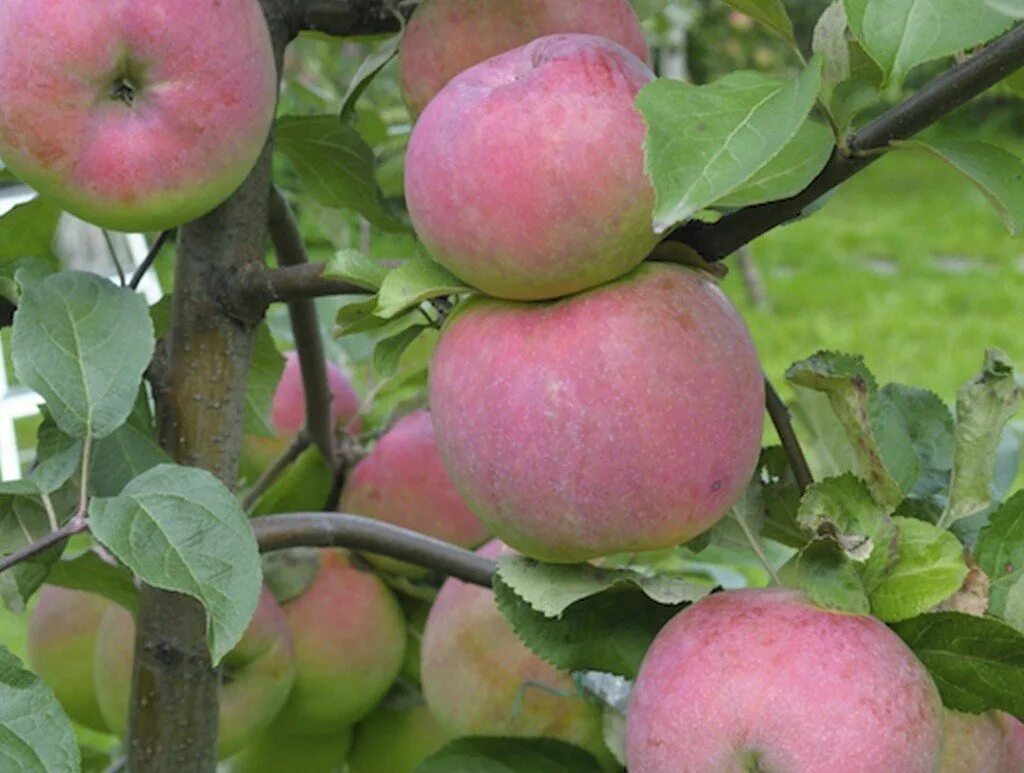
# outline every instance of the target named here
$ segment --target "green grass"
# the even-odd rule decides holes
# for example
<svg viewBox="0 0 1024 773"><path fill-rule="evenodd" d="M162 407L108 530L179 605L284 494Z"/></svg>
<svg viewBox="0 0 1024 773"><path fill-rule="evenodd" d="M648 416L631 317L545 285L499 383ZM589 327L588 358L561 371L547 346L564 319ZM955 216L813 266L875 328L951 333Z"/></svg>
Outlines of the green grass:
<svg viewBox="0 0 1024 773"><path fill-rule="evenodd" d="M769 376L780 383L787 365L823 347L863 354L880 382L896 381L929 388L951 403L959 386L980 368L985 347L999 347L1024 368L1024 239L1013 239L983 196L957 173L930 158L911 153L895 153L879 161L846 184L822 210L807 219L772 231L752 245L753 257L762 274L773 307L771 311L754 310L746 300L738 270L734 269L723 285L746 316Z"/></svg>

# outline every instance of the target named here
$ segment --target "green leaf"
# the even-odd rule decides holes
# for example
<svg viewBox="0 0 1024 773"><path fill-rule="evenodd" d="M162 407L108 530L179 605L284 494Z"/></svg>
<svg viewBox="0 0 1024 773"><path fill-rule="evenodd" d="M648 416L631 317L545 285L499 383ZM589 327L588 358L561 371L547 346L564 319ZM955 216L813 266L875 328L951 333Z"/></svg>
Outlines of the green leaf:
<svg viewBox="0 0 1024 773"><path fill-rule="evenodd" d="M883 577L868 589L872 614L885 622L894 622L911 618L924 612L950 597L960 589L968 573L961 544L954 534L918 519L897 517L892 519L900 533L896 562L887 568Z"/></svg>
<svg viewBox="0 0 1024 773"><path fill-rule="evenodd" d="M154 348L153 330L144 298L133 291L117 288L105 279L88 273L70 271L51 275L38 282L22 282L25 271L20 271L17 278L23 289L21 302L14 321L12 337L13 359L19 381L40 393L45 399L55 422L65 433L75 438L104 438L124 423L133 408L143 373L152 356Z"/></svg>
<svg viewBox="0 0 1024 773"><path fill-rule="evenodd" d="M894 554L896 531L887 508L874 499L864 482L848 472L841 476L817 481L806 490L800 504L797 521L803 526L815 532L819 538L827 538L836 543L851 560L864 563L878 550L878 556Z"/></svg>
<svg viewBox="0 0 1024 773"><path fill-rule="evenodd" d="M648 133L645 143L645 166L656 192L654 227L660 234L741 187L771 161L799 131L815 101L821 82L821 61L816 57L796 81L783 81L750 71L734 72L710 84L698 86L661 78L643 87L636 101L647 123Z"/></svg>
<svg viewBox="0 0 1024 773"><path fill-rule="evenodd" d="M991 517L988 524L981 531L974 548L974 557L980 567L989 577L991 582L989 612L1009 620L1008 605L1010 614L1014 612L1013 606L1009 604L1011 591L1015 594L1014 599L1018 599L1024 582L1024 490L1018 492L1003 504ZM1024 629L1024 619L1014 618L1013 624Z"/></svg>
<svg viewBox="0 0 1024 773"><path fill-rule="evenodd" d="M375 161L373 151L352 124L330 115L313 116L283 116L277 119L275 127L275 148L291 161L308 192L320 203L331 208L352 210L362 215L373 225L386 231L402 231L407 229L386 207L375 177Z"/></svg>
<svg viewBox="0 0 1024 773"><path fill-rule="evenodd" d="M481 737L458 738L416 766L413 773L601 773L601 768L594 757L582 748L550 738Z"/></svg>
<svg viewBox="0 0 1024 773"><path fill-rule="evenodd" d="M46 267L55 270L60 266L53 249L54 237L61 212L60 208L45 197L37 197L31 201L17 205L0 217L0 276L11 277L24 259L34 259Z"/></svg>
<svg viewBox="0 0 1024 773"><path fill-rule="evenodd" d="M890 508L895 508L918 479L920 472L909 435L889 402L879 397L875 379L859 356L823 351L793 365L786 371L786 378L795 385L825 393L846 434L857 461L857 473L866 483L876 501Z"/></svg>
<svg viewBox="0 0 1024 773"><path fill-rule="evenodd" d="M356 103L361 95L374 79L397 55L400 41L402 36L398 34L390 38L362 61L356 71L342 100L341 117L343 121L352 116Z"/></svg>
<svg viewBox="0 0 1024 773"><path fill-rule="evenodd" d="M276 437L276 433L270 420L273 398L284 368L284 360L278 351L267 323L263 321L256 328L251 368L246 390L244 421L244 432L249 435L264 437Z"/></svg>
<svg viewBox="0 0 1024 773"><path fill-rule="evenodd" d="M869 614L870 607L861 574L857 566L836 543L828 540L815 540L798 554L795 561L797 582L812 601L825 608L859 614Z"/></svg>
<svg viewBox="0 0 1024 773"><path fill-rule="evenodd" d="M372 296L367 298L346 303L340 306L337 313L333 334L336 338L361 332L367 332L379 329L390 324L392 320L378 317L374 313L377 306L377 296Z"/></svg>
<svg viewBox="0 0 1024 773"><path fill-rule="evenodd" d="M280 604L285 604L303 594L313 584L320 567L320 551L316 548L293 548L269 553L262 555L262 563L264 582L271 593Z"/></svg>
<svg viewBox="0 0 1024 773"><path fill-rule="evenodd" d="M818 175L830 158L834 147L833 136L827 127L808 119L780 152L741 186L725 197L713 203L713 207L724 207L737 208L789 197L801 191Z"/></svg>
<svg viewBox="0 0 1024 773"><path fill-rule="evenodd" d="M951 473L955 445L953 419L947 406L939 397L930 391L893 383L887 385L880 390L879 397L893 410L887 413L891 420L898 419L910 440L914 455L917 459L918 478L909 492L913 497L926 497L944 490L948 485Z"/></svg>
<svg viewBox="0 0 1024 773"><path fill-rule="evenodd" d="M1019 717L1024 716L1024 634L1010 626L992 618L974 616L956 612L943 612L924 615L892 625L893 629L910 647L927 668L936 684L946 706L959 711L977 714L992 709L999 709Z"/></svg>
<svg viewBox="0 0 1024 773"><path fill-rule="evenodd" d="M573 603L618 588L638 588L652 600L661 604L672 605L694 602L708 595L712 588L675 578L643 573L629 569L612 569L583 564L547 564L523 556L511 555L498 558L498 573L507 586L534 609L549 618L559 618Z"/></svg>
<svg viewBox="0 0 1024 773"><path fill-rule="evenodd" d="M388 273L388 269L379 263L369 258L359 251L354 249L346 249L338 251L326 265L324 277L339 278L366 289L375 291L379 289Z"/></svg>
<svg viewBox="0 0 1024 773"><path fill-rule="evenodd" d="M97 497L117 496L130 481L157 465L172 462L150 434L139 429L134 424L126 423L109 436L95 443L92 456L92 469L89 479L91 492Z"/></svg>
<svg viewBox="0 0 1024 773"><path fill-rule="evenodd" d="M1024 161L1017 154L990 144L972 140L935 138L927 141L917 140L891 143L898 148L922 151L935 156L961 173L975 185L997 211L1011 234L1016 236L1024 232Z"/></svg>
<svg viewBox="0 0 1024 773"><path fill-rule="evenodd" d="M844 0L850 28L868 53L884 71L887 83L901 83L907 73L917 65L970 48L998 36L1010 26L1011 19L987 6L980 0Z"/></svg>
<svg viewBox="0 0 1024 773"><path fill-rule="evenodd" d="M1024 19L1024 0L986 0L986 5L1003 14L1015 19Z"/></svg>
<svg viewBox="0 0 1024 773"><path fill-rule="evenodd" d="M78 746L71 724L52 691L37 676L25 669L19 660L4 647L0 646L0 770L22 773L78 773L81 764Z"/></svg>
<svg viewBox="0 0 1024 773"><path fill-rule="evenodd" d="M520 638L541 657L562 670L598 670L634 678L643 656L657 632L680 608L682 603L704 597L712 590L711 586L672 578L644 575L628 569L607 569L584 565L548 565L522 557L501 558L494 584L496 603Z"/></svg>
<svg viewBox="0 0 1024 773"><path fill-rule="evenodd" d="M48 584L76 590L91 592L102 596L134 613L137 603L138 592L130 572L122 566L116 566L109 563L92 550L87 550L70 559L64 559L56 562L46 580Z"/></svg>
<svg viewBox="0 0 1024 773"><path fill-rule="evenodd" d="M728 5L761 23L774 33L796 48L793 25L782 0L724 0Z"/></svg>
<svg viewBox="0 0 1024 773"><path fill-rule="evenodd" d="M288 466L267 490L261 495L252 508L251 514L255 516L281 513L323 510L333 484L333 473L320 451L313 445L301 453L292 464Z"/></svg>
<svg viewBox="0 0 1024 773"><path fill-rule="evenodd" d="M397 370L402 356L408 347L428 328L424 325L412 325L395 334L380 340L375 346L373 356L374 368L379 376L386 377L393 375Z"/></svg>
<svg viewBox="0 0 1024 773"><path fill-rule="evenodd" d="M129 483L118 497L93 499L90 505L90 523L93 535L145 582L155 587L191 595L203 603L210 617L209 635L215 664L238 642L256 610L261 586L261 568L256 542L250 525L232 493L210 473L199 469L166 464L155 467Z"/></svg>
<svg viewBox="0 0 1024 773"><path fill-rule="evenodd" d="M82 458L83 441L65 436L53 422L48 413L44 413L44 419L37 432L37 450L36 465L30 474L28 479L40 493L51 493L62 487L78 470Z"/></svg>
<svg viewBox="0 0 1024 773"><path fill-rule="evenodd" d="M52 532L50 519L40 499L36 497L20 496L0 496L0 554L8 555L37 541ZM65 545L61 543L18 564L0 575L0 597L7 608L16 613L24 612L25 604L46 579L51 567L60 557ZM58 516L58 525L67 519L58 497L54 497Z"/></svg>
<svg viewBox="0 0 1024 773"><path fill-rule="evenodd" d="M823 83L827 88L849 79L851 71L849 46L846 33L848 24L842 0L834 0L819 17L814 29L812 39L812 50L823 59Z"/></svg>
<svg viewBox="0 0 1024 773"><path fill-rule="evenodd" d="M406 261L399 267L390 271L384 279L379 291L376 315L385 318L392 318L432 298L449 296L453 294L470 292L472 289L439 264L426 257L419 255Z"/></svg>
<svg viewBox="0 0 1024 773"><path fill-rule="evenodd" d="M1013 416L1020 404L1023 391L1016 381L1013 368L1003 352L994 349L986 351L982 372L960 389L957 398L956 445L948 503L938 524L944 527L971 516L988 507L991 501L990 488L997 451L1004 427Z"/></svg>
<svg viewBox="0 0 1024 773"><path fill-rule="evenodd" d="M762 482L762 496L765 517L762 528L762 533L764 537L794 548L803 547L808 542L809 536L796 521L801 497L785 450L780 445L763 448L755 476Z"/></svg>

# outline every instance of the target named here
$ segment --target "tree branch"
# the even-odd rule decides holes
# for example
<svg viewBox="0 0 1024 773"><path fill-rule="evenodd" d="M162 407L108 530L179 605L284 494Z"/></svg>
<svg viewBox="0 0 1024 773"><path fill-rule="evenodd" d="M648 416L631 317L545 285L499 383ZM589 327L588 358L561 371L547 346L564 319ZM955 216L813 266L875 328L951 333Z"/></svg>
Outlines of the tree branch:
<svg viewBox="0 0 1024 773"><path fill-rule="evenodd" d="M89 528L85 518L76 516L69 520L65 525L45 536L39 540L15 552L0 559L0 574L18 564L30 559L75 535L84 532Z"/></svg>
<svg viewBox="0 0 1024 773"><path fill-rule="evenodd" d="M137 289L145 275L155 261L163 247L173 233L173 229L169 229L161 232L151 246L146 256L133 275L128 285L133 290Z"/></svg>
<svg viewBox="0 0 1024 773"><path fill-rule="evenodd" d="M813 483L813 476L811 472L804 453L793 427L789 410L770 381L765 377L765 383L766 405L767 411L779 437L790 464L800 495Z"/></svg>
<svg viewBox="0 0 1024 773"><path fill-rule="evenodd" d="M288 305L301 371L306 403L306 432L313 443L318 447L332 470L336 470L338 462L336 453L332 411L333 396L329 384L322 337L313 300L307 297L292 300ZM280 265L287 267L306 267L310 263L298 224L290 207L280 190L275 187L271 191L269 215L269 231Z"/></svg>
<svg viewBox="0 0 1024 773"><path fill-rule="evenodd" d="M674 230L667 238L687 244L708 261L721 260L769 230L798 218L810 205L879 158L892 141L909 138L960 107L1024 65L1024 25L1019 25L985 48L936 78L901 104L885 112L850 138L848 154L837 149L820 174L802 192L790 198L739 209L714 223L691 221Z"/></svg>
<svg viewBox="0 0 1024 773"><path fill-rule="evenodd" d="M242 502L242 507L247 513L280 476L288 466L292 464L310 445L310 441L304 432L300 432L294 440L276 460L262 474L246 494Z"/></svg>
<svg viewBox="0 0 1024 773"><path fill-rule="evenodd" d="M435 570L473 584L490 587L496 565L494 561L440 540L377 520L349 514L324 512L310 512L258 517L251 520L261 552L268 552L294 547L340 547L376 553Z"/></svg>
<svg viewBox="0 0 1024 773"><path fill-rule="evenodd" d="M244 279L242 289L248 304L262 306L275 302L287 302L318 297L338 295L371 295L372 291L358 286L337 277L324 276L326 265L322 263L313 262L296 265L288 265L275 269L261 268L247 274Z"/></svg>
<svg viewBox="0 0 1024 773"><path fill-rule="evenodd" d="M334 36L343 37L392 33L400 31L403 17L407 19L416 4L409 2L390 2L379 0L298 0L294 23L297 29L315 31Z"/></svg>

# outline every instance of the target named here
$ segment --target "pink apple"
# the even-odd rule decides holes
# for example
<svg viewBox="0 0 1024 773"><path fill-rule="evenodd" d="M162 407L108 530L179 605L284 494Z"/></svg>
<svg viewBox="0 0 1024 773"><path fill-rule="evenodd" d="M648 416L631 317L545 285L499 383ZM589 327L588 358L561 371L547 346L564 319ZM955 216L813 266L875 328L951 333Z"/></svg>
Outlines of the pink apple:
<svg viewBox="0 0 1024 773"><path fill-rule="evenodd" d="M355 567L347 555L338 550L322 550L317 574L309 588L300 596L285 603L284 608L294 643L297 667L295 685L279 719L281 729L291 734L313 735L334 732L361 719L380 702L400 672L406 647L406 623L397 601L385 584L375 574Z"/></svg>
<svg viewBox="0 0 1024 773"><path fill-rule="evenodd" d="M281 437L294 437L304 427L306 420L306 403L300 363L296 352L285 353L286 362L272 401L272 423ZM331 415L339 425L353 434L357 434L362 429L359 416L360 400L346 375L335 363L328 361L326 365L329 386L333 396L331 407Z"/></svg>
<svg viewBox="0 0 1024 773"><path fill-rule="evenodd" d="M296 668L291 639L282 609L268 592L264 591L254 617L241 640L223 660L219 702L218 736L217 754L220 759L232 754L260 736L278 714L289 694L295 679ZM134 621L131 614L122 608L111 605L103 619L97 639L93 673L100 709L111 730L122 737L127 729L134 647Z"/></svg>
<svg viewBox="0 0 1024 773"><path fill-rule="evenodd" d="M148 0L144 2L92 2L80 0L4 0L0 5L0 157L15 174L72 213L104 227L128 231L152 231L182 224L211 210L235 190L251 170L267 139L276 104L277 78L271 40L258 0Z"/></svg>
<svg viewBox="0 0 1024 773"><path fill-rule="evenodd" d="M38 593L27 635L27 658L34 672L50 687L69 716L75 721L91 729L106 732L107 726L100 711L93 681L93 661L100 623L111 604L101 596L46 584Z"/></svg>
<svg viewBox="0 0 1024 773"><path fill-rule="evenodd" d="M468 548L478 547L487 537L487 530L467 506L456 491L442 462L429 412L421 410L403 417L380 439L369 455L357 464L347 478L340 502L340 511L371 517ZM404 563L381 558L382 565L404 571L412 570Z"/></svg>
<svg viewBox="0 0 1024 773"><path fill-rule="evenodd" d="M610 757L602 741L601 710L585 700L569 674L558 671L524 646L497 608L492 591L453 579L446 580L432 607L424 633L422 653L422 685L427 704L440 723L457 736L478 735L531 737L548 736L579 745L606 760ZM491 558L509 550L495 539L477 552Z"/></svg>
<svg viewBox="0 0 1024 773"><path fill-rule="evenodd" d="M630 773L752 770L827 773L856 770L860 773L930 773L938 768L943 728L942 704L930 676L911 651L889 628L874 618L824 610L811 604L798 591L757 589L714 594L681 612L662 629L645 657L629 705L627 721L627 754Z"/></svg>
<svg viewBox="0 0 1024 773"><path fill-rule="evenodd" d="M592 35L566 34L544 37L480 63L452 79L429 104L412 131L406 160L405 189L410 214L417 234L436 259L464 281L494 296L516 299L541 299L567 295L616 278L638 265L659 240L652 230L653 191L644 171L644 123L633 101L639 89L655 77L646 64L617 43Z"/></svg>
<svg viewBox="0 0 1024 773"><path fill-rule="evenodd" d="M585 3L574 0L427 0L418 6L405 30L400 47L400 78L406 102L414 113L419 114L427 104L454 76L478 63L543 36L558 33L585 33L606 37L624 46L645 62L651 61L638 18L629 0L589 0Z"/></svg>
<svg viewBox="0 0 1024 773"><path fill-rule="evenodd" d="M745 324L711 278L693 269L649 262L625 278L576 296L539 305L476 298L458 307L446 323L433 356L430 373L430 398L439 447L454 483L475 513L504 541L525 554L547 561L570 562L622 551L655 550L679 544L708 529L729 510L747 484L758 458L763 422L763 376Z"/></svg>

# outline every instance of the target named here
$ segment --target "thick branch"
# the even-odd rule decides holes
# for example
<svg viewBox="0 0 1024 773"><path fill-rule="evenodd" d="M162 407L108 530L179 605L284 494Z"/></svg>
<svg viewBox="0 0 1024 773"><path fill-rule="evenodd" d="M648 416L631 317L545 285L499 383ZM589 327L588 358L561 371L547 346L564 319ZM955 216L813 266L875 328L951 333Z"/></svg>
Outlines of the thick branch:
<svg viewBox="0 0 1024 773"><path fill-rule="evenodd" d="M769 380L765 378L766 405L767 411L779 437L790 464L798 489L801 494L813 483L813 477L802 448L793 427L789 410Z"/></svg>
<svg viewBox="0 0 1024 773"><path fill-rule="evenodd" d="M340 513L316 512L266 516L255 518L251 521L261 552L268 552L294 547L342 547L376 553L432 569L474 584L490 587L496 565L494 561L440 540L406 529L365 517Z"/></svg>
<svg viewBox="0 0 1024 773"><path fill-rule="evenodd" d="M306 432L334 470L337 464L331 407L333 398L328 379L324 348L314 301L309 298L299 298L288 303L290 318L300 365L306 404ZM279 264L286 267L302 267L310 265L303 238L293 212L281 192L276 187L271 190L269 217L269 230Z"/></svg>
<svg viewBox="0 0 1024 773"><path fill-rule="evenodd" d="M5 571L46 551L75 535L83 532L88 529L87 521L83 518L76 517L71 519L68 523L37 541L15 552L0 559L0 573Z"/></svg>
<svg viewBox="0 0 1024 773"><path fill-rule="evenodd" d="M849 139L849 153L836 150L826 166L804 191L790 198L744 208L723 217L713 224L692 221L675 230L668 238L687 244L709 261L721 260L767 231L797 218L813 203L877 159L881 154L872 152L885 149L892 141L911 137L963 105L1024 65L1024 25L1019 25L993 43L941 75L901 104L885 112Z"/></svg>
<svg viewBox="0 0 1024 773"><path fill-rule="evenodd" d="M325 276L326 264L313 262L296 265L289 265L274 269L265 268L256 270L246 275L242 290L248 302L256 307L275 302L285 302L318 297L340 295L371 295L371 291L353 284L337 277Z"/></svg>
<svg viewBox="0 0 1024 773"><path fill-rule="evenodd" d="M401 30L400 15L407 18L415 4L408 2L389 2L385 0L298 0L294 23L298 29L314 31L340 37L394 33Z"/></svg>

